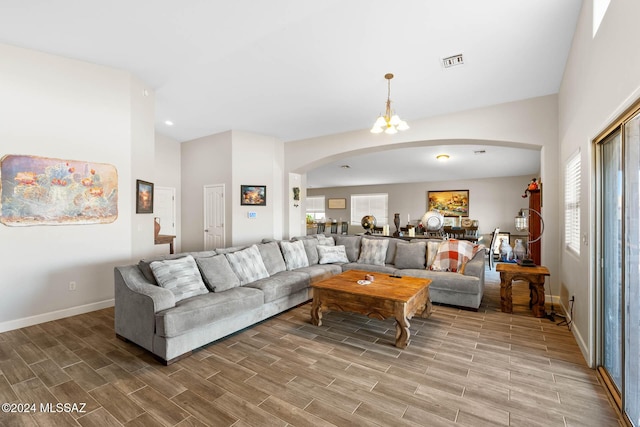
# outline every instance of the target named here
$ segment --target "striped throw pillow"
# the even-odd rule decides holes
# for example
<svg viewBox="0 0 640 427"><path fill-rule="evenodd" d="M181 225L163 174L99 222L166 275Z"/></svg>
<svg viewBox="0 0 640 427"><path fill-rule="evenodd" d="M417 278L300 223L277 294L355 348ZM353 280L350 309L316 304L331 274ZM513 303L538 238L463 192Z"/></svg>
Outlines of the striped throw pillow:
<svg viewBox="0 0 640 427"><path fill-rule="evenodd" d="M202 279L200 272L194 259L190 254L184 258L164 260L151 262L150 267L157 282L162 287L168 289L175 295L176 302L195 296L208 293L208 291Z"/></svg>
<svg viewBox="0 0 640 427"><path fill-rule="evenodd" d="M258 247L253 245L248 248L231 253L225 254L233 271L240 280L240 284L241 286L269 276L268 272L260 254Z"/></svg>
<svg viewBox="0 0 640 427"><path fill-rule="evenodd" d="M288 270L293 270L295 269L309 266L309 260L308 260L304 245L302 241L298 240L293 242L287 241L281 241L280 244L284 259Z"/></svg>

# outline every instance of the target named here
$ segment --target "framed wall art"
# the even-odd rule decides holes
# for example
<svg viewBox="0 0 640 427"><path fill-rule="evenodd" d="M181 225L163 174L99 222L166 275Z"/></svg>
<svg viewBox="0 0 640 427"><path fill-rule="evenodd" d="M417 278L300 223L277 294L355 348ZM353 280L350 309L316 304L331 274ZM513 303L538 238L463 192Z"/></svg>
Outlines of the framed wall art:
<svg viewBox="0 0 640 427"><path fill-rule="evenodd" d="M0 199L0 222L7 226L58 225L77 224L102 224L114 222L118 213L118 174L114 165L85 161L50 158L27 155L7 155L0 159L1 194Z"/></svg>
<svg viewBox="0 0 640 427"><path fill-rule="evenodd" d="M266 206L266 185L241 185L241 205L260 206Z"/></svg>
<svg viewBox="0 0 640 427"><path fill-rule="evenodd" d="M346 199L344 198L329 198L328 201L328 209L346 209Z"/></svg>
<svg viewBox="0 0 640 427"><path fill-rule="evenodd" d="M154 191L154 184L146 181L140 180L136 180L136 213L153 213Z"/></svg>
<svg viewBox="0 0 640 427"><path fill-rule="evenodd" d="M469 217L469 190L446 190L444 191L428 191L427 206L427 210L436 210L446 217Z"/></svg>

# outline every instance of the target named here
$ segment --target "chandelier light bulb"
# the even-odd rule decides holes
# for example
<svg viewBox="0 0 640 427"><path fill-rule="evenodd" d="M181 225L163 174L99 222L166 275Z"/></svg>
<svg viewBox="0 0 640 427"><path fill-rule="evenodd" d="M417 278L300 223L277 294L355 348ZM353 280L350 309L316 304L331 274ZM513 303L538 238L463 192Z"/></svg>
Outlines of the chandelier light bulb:
<svg viewBox="0 0 640 427"><path fill-rule="evenodd" d="M383 132L390 135L395 134L399 131L403 131L409 129L409 127L406 121L401 120L399 116L395 112L392 116L390 94L390 81L394 76L390 72L384 76L388 83L388 95L386 105L385 114L378 117L373 126L370 132L376 134Z"/></svg>

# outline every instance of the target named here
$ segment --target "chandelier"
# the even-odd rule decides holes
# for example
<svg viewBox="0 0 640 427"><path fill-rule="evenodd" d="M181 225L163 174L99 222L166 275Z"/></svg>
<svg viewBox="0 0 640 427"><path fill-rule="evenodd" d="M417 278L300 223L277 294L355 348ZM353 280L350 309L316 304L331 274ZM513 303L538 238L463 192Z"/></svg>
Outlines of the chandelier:
<svg viewBox="0 0 640 427"><path fill-rule="evenodd" d="M394 75L389 73L384 76L388 81L388 96L386 104L385 114L379 116L370 131L375 134L384 132L387 134L392 134L409 129L409 127L406 121L401 120L397 114L392 115L390 95L390 82Z"/></svg>

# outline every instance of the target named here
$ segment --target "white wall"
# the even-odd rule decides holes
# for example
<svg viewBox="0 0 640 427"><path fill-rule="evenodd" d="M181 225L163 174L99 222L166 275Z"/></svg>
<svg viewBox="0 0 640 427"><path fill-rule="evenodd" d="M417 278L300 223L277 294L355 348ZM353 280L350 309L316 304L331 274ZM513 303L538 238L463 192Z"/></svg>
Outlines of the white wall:
<svg viewBox="0 0 640 427"><path fill-rule="evenodd" d="M409 146L466 143L471 139L486 145L499 145L526 148L536 148L541 150L541 168L540 175L543 186L543 214L545 222L545 234L542 241L542 261L551 271L549 282L556 290L559 277L559 226L558 222L559 178L557 166L558 148L558 113L557 96L551 95L514 102L413 121L410 130L393 135L374 135L365 130L285 143L285 160L288 171L303 174L315 167L345 155ZM305 234L302 225L296 234Z"/></svg>
<svg viewBox="0 0 640 427"><path fill-rule="evenodd" d="M591 230L595 230L593 186L594 178L592 140L629 106L640 97L640 56L636 54L640 49L640 28L637 23L637 18L640 14L640 1L611 2L595 38L592 37L592 22L593 0L586 0L583 5L572 47L559 94L559 136L560 148L555 167L562 172L566 160L580 148L582 169L581 178L581 230L586 239L583 243L579 258L563 250L559 251L561 266L560 277L563 289L563 301L574 294L576 298L574 308L573 331L588 362L593 364L595 360L595 284L596 264ZM561 229L565 225L560 217Z"/></svg>
<svg viewBox="0 0 640 427"><path fill-rule="evenodd" d="M275 138L245 132L233 131L232 156L232 202L233 222L232 227L233 245L240 245L257 242L264 238L282 239L284 216L284 184L283 143ZM240 189L241 185L267 185L267 201L266 206L240 206ZM258 216L252 220L248 218L248 212L255 212Z"/></svg>
<svg viewBox="0 0 640 427"><path fill-rule="evenodd" d="M284 162L283 143L272 137L237 131L230 131L181 143L182 199L182 250L189 251L202 250L204 246L203 231L204 218L203 195L203 185L225 184L226 246L239 245L256 242L264 238L281 238L284 226ZM267 185L267 206L240 206L240 185ZM257 214L256 219L249 219L247 214L251 211Z"/></svg>
<svg viewBox="0 0 640 427"><path fill-rule="evenodd" d="M155 186L173 188L176 190L176 198L175 202L176 208L176 237L174 242L175 252L181 252L181 236L182 238L181 226L181 144L171 138L159 133L155 133ZM159 245L155 252L158 253L167 253L167 245Z"/></svg>
<svg viewBox="0 0 640 427"><path fill-rule="evenodd" d="M0 253L2 276L0 285L0 331L8 330L99 308L113 304L113 265L129 263L134 249L140 254L153 246L153 239L141 241L141 233L132 233L133 225L147 225L135 217L133 164L138 162L137 144L144 148L148 157L153 151L153 138L149 142L149 129L153 130L153 94L145 98L142 85L126 72L29 50L0 44L0 118L0 155L17 154L108 163L114 165L118 172L118 218L111 224L14 227L0 225ZM70 280L77 283L77 291L68 291ZM151 221L148 229L153 234Z"/></svg>
<svg viewBox="0 0 640 427"><path fill-rule="evenodd" d="M204 249L204 213L203 198L205 185L221 184L225 185L225 200L226 234L225 238L228 246L231 242L233 217L232 216L232 164L231 160L232 152L232 135L230 131L181 143L181 187L182 235L181 242L183 251L195 251Z"/></svg>
<svg viewBox="0 0 640 427"><path fill-rule="evenodd" d="M331 198L345 198L347 202L346 210L326 209L327 218L350 220L350 195L355 194L388 193L388 198L390 231L396 231L393 222L393 213L400 213L401 226L405 226L409 215L412 225L416 225L427 209L427 197L428 191L452 190L470 190L470 207L469 218L479 220L479 234L490 235L497 226L501 231L516 234L524 234L514 229L514 218L520 208L528 207L528 200L521 197L532 176L518 176L516 177L497 178L398 184L307 189L307 196L324 195L326 199ZM363 231L360 226L349 225L349 234ZM357 218L358 224L361 218ZM488 244L486 240L482 243Z"/></svg>

